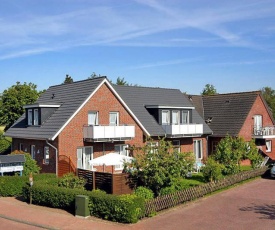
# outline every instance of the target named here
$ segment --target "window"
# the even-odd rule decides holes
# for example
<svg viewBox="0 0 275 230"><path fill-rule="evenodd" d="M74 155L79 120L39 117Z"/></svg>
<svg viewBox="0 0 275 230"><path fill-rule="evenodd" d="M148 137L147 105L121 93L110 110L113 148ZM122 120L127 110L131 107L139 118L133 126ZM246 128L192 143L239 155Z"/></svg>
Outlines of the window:
<svg viewBox="0 0 275 230"><path fill-rule="evenodd" d="M197 162L199 160L202 159L203 155L202 150L202 140L194 140L194 152L196 159Z"/></svg>
<svg viewBox="0 0 275 230"><path fill-rule="evenodd" d="M38 125L38 109L34 109L34 125Z"/></svg>
<svg viewBox="0 0 275 230"><path fill-rule="evenodd" d="M262 135L262 116L260 115L255 115L254 118L254 134L257 135Z"/></svg>
<svg viewBox="0 0 275 230"><path fill-rule="evenodd" d="M182 124L189 124L189 111L182 111Z"/></svg>
<svg viewBox="0 0 275 230"><path fill-rule="evenodd" d="M116 145L114 146L115 152L116 152L121 155L128 156L129 154L128 150L126 148L129 146L127 145ZM122 170L123 168L123 162L122 164L116 165L115 166L115 170Z"/></svg>
<svg viewBox="0 0 275 230"><path fill-rule="evenodd" d="M93 166L90 166L89 161L93 159L93 147L91 146L89 147L81 147L77 148L77 168L88 170L93 170Z"/></svg>
<svg viewBox="0 0 275 230"><path fill-rule="evenodd" d="M19 143L19 151L23 151L23 144L21 143Z"/></svg>
<svg viewBox="0 0 275 230"><path fill-rule="evenodd" d="M29 109L28 112L28 125L32 125L33 120L32 117L32 109Z"/></svg>
<svg viewBox="0 0 275 230"><path fill-rule="evenodd" d="M118 126L119 124L119 113L117 112L110 112L109 115L109 124L113 126Z"/></svg>
<svg viewBox="0 0 275 230"><path fill-rule="evenodd" d="M179 111L172 111L172 124L174 125L178 125L180 122L180 115Z"/></svg>
<svg viewBox="0 0 275 230"><path fill-rule="evenodd" d="M170 124L170 111L168 110L163 110L162 113L162 124L166 125L164 124Z"/></svg>
<svg viewBox="0 0 275 230"><path fill-rule="evenodd" d="M49 164L49 146L45 146L44 149L44 164Z"/></svg>
<svg viewBox="0 0 275 230"><path fill-rule="evenodd" d="M98 125L98 112L94 111L89 111L88 114L88 125Z"/></svg>
<svg viewBox="0 0 275 230"><path fill-rule="evenodd" d="M31 155L34 160L35 158L35 145L31 145Z"/></svg>
<svg viewBox="0 0 275 230"><path fill-rule="evenodd" d="M180 153L181 149L180 151L180 141L178 140L174 140L172 141L174 152L179 153Z"/></svg>
<svg viewBox="0 0 275 230"><path fill-rule="evenodd" d="M149 142L148 141L147 146L149 146L149 153L157 153L158 149L157 150L158 142Z"/></svg>
<svg viewBox="0 0 275 230"><path fill-rule="evenodd" d="M272 150L272 141L270 140L266 140L266 152L271 152Z"/></svg>

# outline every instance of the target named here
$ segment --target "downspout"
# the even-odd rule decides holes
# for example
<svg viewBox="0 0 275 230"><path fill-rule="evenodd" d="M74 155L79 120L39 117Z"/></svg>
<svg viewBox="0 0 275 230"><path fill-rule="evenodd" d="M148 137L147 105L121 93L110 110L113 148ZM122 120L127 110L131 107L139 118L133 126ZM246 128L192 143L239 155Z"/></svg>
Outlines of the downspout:
<svg viewBox="0 0 275 230"><path fill-rule="evenodd" d="M48 145L53 148L55 149L56 161L56 175L58 178L58 149L56 147L49 143L47 139L46 140L47 145Z"/></svg>

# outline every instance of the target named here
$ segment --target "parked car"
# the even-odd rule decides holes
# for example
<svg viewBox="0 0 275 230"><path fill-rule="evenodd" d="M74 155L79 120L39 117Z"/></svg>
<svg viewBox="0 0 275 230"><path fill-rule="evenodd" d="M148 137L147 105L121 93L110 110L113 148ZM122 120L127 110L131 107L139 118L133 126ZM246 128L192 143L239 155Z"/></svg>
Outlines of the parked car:
<svg viewBox="0 0 275 230"><path fill-rule="evenodd" d="M273 164L270 170L270 176L273 178L275 178L275 164Z"/></svg>

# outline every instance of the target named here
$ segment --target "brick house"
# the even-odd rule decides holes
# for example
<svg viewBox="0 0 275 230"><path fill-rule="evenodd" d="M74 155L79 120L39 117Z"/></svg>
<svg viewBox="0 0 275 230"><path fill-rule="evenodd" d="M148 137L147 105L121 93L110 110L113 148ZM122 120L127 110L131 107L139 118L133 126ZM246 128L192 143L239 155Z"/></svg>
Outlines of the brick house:
<svg viewBox="0 0 275 230"><path fill-rule="evenodd" d="M78 168L90 170L121 172L122 164L114 167L90 166L89 161L103 155L113 152L124 155L135 156L135 152L129 150L131 146L157 145L158 137L172 141L175 148L182 152L193 151L197 159L207 158L207 136L212 132L187 97L178 90L148 87L126 86L112 85L105 76L71 83L53 86L46 90L34 104L24 106L25 112L4 135L13 137L12 151L17 150L28 151L38 163L43 172L50 172L62 174L66 172L64 161L73 172ZM148 136L153 140L148 144Z"/></svg>
<svg viewBox="0 0 275 230"><path fill-rule="evenodd" d="M258 147L260 152L274 160L275 158L275 123L272 114L265 101L260 91L253 91L251 92L234 93L224 94L220 94L209 96L191 96L189 97L199 113L202 116L213 132L213 134L208 137L208 148L209 154L215 151L215 148L218 142L228 134L231 136L238 136L243 137L245 141L249 141L255 138L255 142Z"/></svg>

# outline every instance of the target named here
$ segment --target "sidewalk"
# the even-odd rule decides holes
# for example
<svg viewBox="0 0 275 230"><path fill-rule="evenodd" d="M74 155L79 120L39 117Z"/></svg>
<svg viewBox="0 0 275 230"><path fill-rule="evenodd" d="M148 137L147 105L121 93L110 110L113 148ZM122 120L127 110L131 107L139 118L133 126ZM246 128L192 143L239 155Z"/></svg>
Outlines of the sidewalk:
<svg viewBox="0 0 275 230"><path fill-rule="evenodd" d="M128 225L106 221L92 217L84 218L75 217L74 215L63 210L34 205L31 205L11 197L0 197L0 229L3 220L8 220L14 222L21 223L22 228L16 228L19 229L62 229L67 230L74 229L96 229L100 230L111 229L128 229L129 225ZM22 227L24 226L27 227L27 228Z"/></svg>

